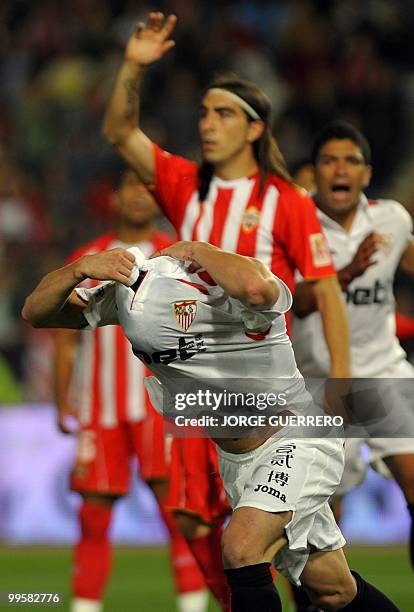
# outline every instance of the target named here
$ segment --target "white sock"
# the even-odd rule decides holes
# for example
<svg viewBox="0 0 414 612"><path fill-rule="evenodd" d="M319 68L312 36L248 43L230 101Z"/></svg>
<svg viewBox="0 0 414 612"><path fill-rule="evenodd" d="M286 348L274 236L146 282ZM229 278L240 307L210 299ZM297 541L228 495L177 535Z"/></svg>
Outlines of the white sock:
<svg viewBox="0 0 414 612"><path fill-rule="evenodd" d="M209 599L209 593L207 589L202 590L178 594L176 599L178 612L206 612L208 607Z"/></svg>
<svg viewBox="0 0 414 612"><path fill-rule="evenodd" d="M101 612L103 609L102 601L83 598L75 598L71 600L70 608L70 612Z"/></svg>

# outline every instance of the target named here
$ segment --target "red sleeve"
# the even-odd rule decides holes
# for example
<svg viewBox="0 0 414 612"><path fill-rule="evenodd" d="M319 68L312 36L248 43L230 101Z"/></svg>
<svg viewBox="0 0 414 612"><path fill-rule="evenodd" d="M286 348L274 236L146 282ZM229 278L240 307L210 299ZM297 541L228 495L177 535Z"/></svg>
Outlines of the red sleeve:
<svg viewBox="0 0 414 612"><path fill-rule="evenodd" d="M406 316L396 311L396 331L397 337L401 340L406 340L414 337L414 319Z"/></svg>
<svg viewBox="0 0 414 612"><path fill-rule="evenodd" d="M165 248L169 246L175 242L176 238L175 237L163 232L157 232L152 240L154 244L154 251L157 251Z"/></svg>
<svg viewBox="0 0 414 612"><path fill-rule="evenodd" d="M298 270L305 280L313 280L328 277L336 274L329 248L316 212L316 206L307 193L291 186L280 193L274 230L275 236L275 241L281 245L287 256L292 267Z"/></svg>
<svg viewBox="0 0 414 612"><path fill-rule="evenodd" d="M65 265L71 264L87 252L87 248L84 246L77 249L70 254L65 261L64 264Z"/></svg>
<svg viewBox="0 0 414 612"><path fill-rule="evenodd" d="M155 164L155 182L152 192L159 205L164 213L178 231L179 230L187 203L198 186L198 170L196 164L184 158L170 154L154 144Z"/></svg>

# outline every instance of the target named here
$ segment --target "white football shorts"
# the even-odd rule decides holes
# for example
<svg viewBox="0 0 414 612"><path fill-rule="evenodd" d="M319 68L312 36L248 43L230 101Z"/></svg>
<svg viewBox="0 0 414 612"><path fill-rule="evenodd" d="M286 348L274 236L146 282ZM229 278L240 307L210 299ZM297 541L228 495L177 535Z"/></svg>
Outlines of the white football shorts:
<svg viewBox="0 0 414 612"><path fill-rule="evenodd" d="M327 439L291 439L272 437L254 451L242 454L227 453L218 447L219 465L225 489L233 509L249 506L273 513L278 512L293 511L293 517L285 528L288 544L279 551L274 560L275 567L295 584L300 585L300 576L309 557L311 548L320 551L338 550L344 546L345 541L336 523L329 505L329 500L341 480L344 463L343 440L337 438Z"/></svg>

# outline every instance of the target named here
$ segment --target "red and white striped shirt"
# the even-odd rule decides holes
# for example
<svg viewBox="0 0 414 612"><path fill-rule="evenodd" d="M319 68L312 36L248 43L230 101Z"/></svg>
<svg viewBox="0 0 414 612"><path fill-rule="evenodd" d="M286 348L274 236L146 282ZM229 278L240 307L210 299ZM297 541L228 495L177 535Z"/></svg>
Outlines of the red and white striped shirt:
<svg viewBox="0 0 414 612"><path fill-rule="evenodd" d="M121 422L138 422L146 417L148 397L142 381L149 374L141 362L133 355L131 347L120 326L114 325L98 329L92 332L88 331L82 332L70 392L71 401L79 408L82 425L94 424L105 427L114 427ZM73 252L66 263L72 262L85 254L91 254L118 247L127 248L131 246L123 244L112 234L105 234ZM137 244L147 258L155 251L171 244L171 238L165 234L157 233L151 241L145 241ZM87 280L80 286L91 287L98 285L99 281Z"/></svg>
<svg viewBox="0 0 414 612"><path fill-rule="evenodd" d="M154 145L156 165L154 195L165 213L183 240L196 240L205 241L230 251L257 258L269 267L273 273L284 281L293 293L295 283L293 274L297 268L304 279L311 280L334 275L335 271L320 223L317 217L315 205L305 191L274 175L269 175L262 191L259 184L259 173L227 182L213 175L206 199L200 203L197 191L199 184L198 167L195 163L178 156L173 156Z"/></svg>

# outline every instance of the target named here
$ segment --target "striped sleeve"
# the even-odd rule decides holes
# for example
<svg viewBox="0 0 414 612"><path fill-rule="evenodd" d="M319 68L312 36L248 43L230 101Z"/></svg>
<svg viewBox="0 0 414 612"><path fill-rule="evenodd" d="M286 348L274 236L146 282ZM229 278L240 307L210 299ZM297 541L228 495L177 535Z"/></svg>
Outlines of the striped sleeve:
<svg viewBox="0 0 414 612"><path fill-rule="evenodd" d="M279 208L279 221L276 228L277 234L276 239L283 242L285 250L290 260L305 280L315 280L335 275L336 273L326 238L316 212L316 207L310 196L292 187L281 194Z"/></svg>

